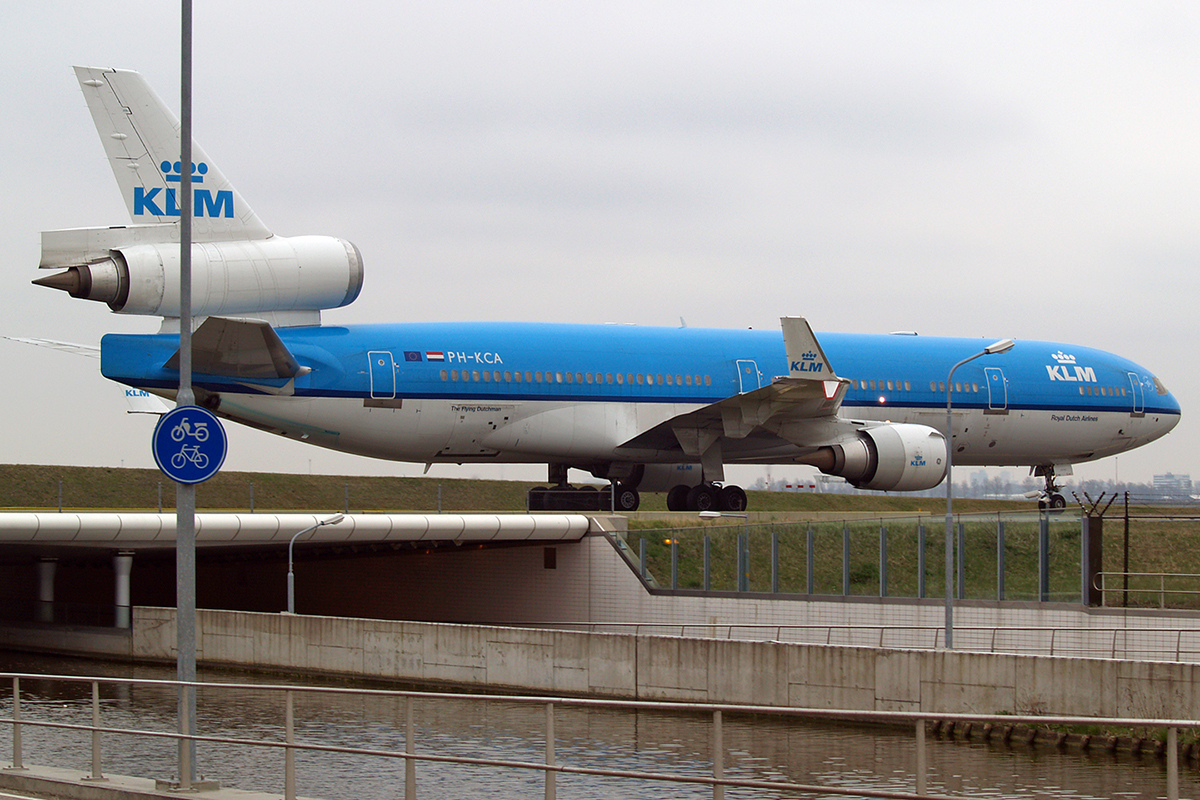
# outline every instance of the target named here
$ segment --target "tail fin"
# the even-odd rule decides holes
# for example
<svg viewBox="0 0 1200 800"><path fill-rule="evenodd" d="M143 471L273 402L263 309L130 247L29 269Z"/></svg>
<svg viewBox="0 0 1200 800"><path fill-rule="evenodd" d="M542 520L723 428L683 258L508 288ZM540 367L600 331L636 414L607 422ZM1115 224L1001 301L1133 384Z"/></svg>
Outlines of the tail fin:
<svg viewBox="0 0 1200 800"><path fill-rule="evenodd" d="M179 156L181 151L180 123L139 74L131 71L75 66L75 71L107 156L134 223L174 223L180 216L177 194L181 177ZM193 141L193 242L268 238L272 235L232 185Z"/></svg>

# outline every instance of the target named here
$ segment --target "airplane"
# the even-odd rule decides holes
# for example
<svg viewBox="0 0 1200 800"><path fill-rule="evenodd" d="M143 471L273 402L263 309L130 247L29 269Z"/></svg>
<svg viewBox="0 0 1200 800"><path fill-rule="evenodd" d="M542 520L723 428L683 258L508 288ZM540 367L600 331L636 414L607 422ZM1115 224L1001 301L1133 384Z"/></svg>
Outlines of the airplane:
<svg viewBox="0 0 1200 800"><path fill-rule="evenodd" d="M988 340L895 334L814 333L804 317L782 317L779 330L680 328L522 322L418 322L322 326L320 311L353 303L363 287L364 261L356 246L336 237L273 235L205 152L193 144L193 373L197 402L225 419L319 446L381 459L425 463L546 463L549 485L529 490L529 509L638 509L641 491L665 491L670 511L744 511L746 491L724 480L725 464L805 464L864 489L913 492L941 484L950 454L957 466L1025 466L1045 481L1042 506L1065 506L1057 479L1075 464L1122 453L1163 437L1180 421L1180 406L1155 373L1125 358L1080 345L1025 340L988 346L989 355L963 365L947 388L949 367L982 352ZM108 305L115 313L160 316L163 325L156 335L107 334L100 341L101 373L118 383L171 400L179 381L179 123L136 71L77 67L76 74L134 225L43 232L41 268L62 270L33 282ZM571 467L610 483L605 491L569 485ZM952 397L952 430L946 431L948 394Z"/></svg>

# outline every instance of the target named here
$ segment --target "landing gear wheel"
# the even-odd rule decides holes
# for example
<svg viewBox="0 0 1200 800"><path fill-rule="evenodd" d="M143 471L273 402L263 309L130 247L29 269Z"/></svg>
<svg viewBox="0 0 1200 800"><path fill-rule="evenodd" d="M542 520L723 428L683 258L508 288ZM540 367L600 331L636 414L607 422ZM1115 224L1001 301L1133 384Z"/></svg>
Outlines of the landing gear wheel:
<svg viewBox="0 0 1200 800"><path fill-rule="evenodd" d="M710 484L701 484L690 489L687 498L687 510L692 511L709 511L715 509L717 496L714 487Z"/></svg>
<svg viewBox="0 0 1200 800"><path fill-rule="evenodd" d="M636 489L617 482L614 488L616 493L614 506L616 511L621 512L629 512L636 511L640 504L640 495Z"/></svg>
<svg viewBox="0 0 1200 800"><path fill-rule="evenodd" d="M744 491L741 487L734 485L726 485L720 489L717 495L717 510L721 511L740 512L745 510L747 506L747 497Z"/></svg>
<svg viewBox="0 0 1200 800"><path fill-rule="evenodd" d="M1066 500L1062 494L1056 493L1052 495L1051 494L1048 505L1051 510L1063 510L1066 506Z"/></svg>
<svg viewBox="0 0 1200 800"><path fill-rule="evenodd" d="M676 485L667 492L666 503L668 511L688 511L688 497L691 487L684 485Z"/></svg>
<svg viewBox="0 0 1200 800"><path fill-rule="evenodd" d="M545 487L537 487L529 490L527 496L527 505L529 511L541 511L546 509L545 501L546 493L550 490Z"/></svg>

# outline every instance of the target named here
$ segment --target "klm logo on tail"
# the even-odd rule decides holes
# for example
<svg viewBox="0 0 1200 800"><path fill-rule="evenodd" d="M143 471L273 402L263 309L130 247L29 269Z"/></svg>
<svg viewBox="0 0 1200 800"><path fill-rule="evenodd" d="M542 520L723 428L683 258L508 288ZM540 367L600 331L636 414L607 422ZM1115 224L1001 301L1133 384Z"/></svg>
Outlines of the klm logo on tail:
<svg viewBox="0 0 1200 800"><path fill-rule="evenodd" d="M790 368L791 372L819 373L823 371L824 364L817 361L817 353L810 351L802 354L800 361L791 361Z"/></svg>
<svg viewBox="0 0 1200 800"><path fill-rule="evenodd" d="M144 187L134 187L133 216L181 216L176 190L170 187L163 193L162 187L156 187L147 191ZM193 188L193 213L195 217L234 217L233 194L231 190L222 190L215 193L206 188ZM159 165L167 181L177 183L182 179L181 163L164 161ZM207 163L191 164L192 184L203 183L209 168Z"/></svg>

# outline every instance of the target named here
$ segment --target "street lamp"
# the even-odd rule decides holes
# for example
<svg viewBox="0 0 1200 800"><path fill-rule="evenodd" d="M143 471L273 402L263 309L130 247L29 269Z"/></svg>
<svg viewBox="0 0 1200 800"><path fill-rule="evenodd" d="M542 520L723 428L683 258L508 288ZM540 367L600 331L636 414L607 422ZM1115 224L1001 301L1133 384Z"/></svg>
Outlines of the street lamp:
<svg viewBox="0 0 1200 800"><path fill-rule="evenodd" d="M344 514L338 513L296 533L291 537L288 547L287 599L287 614L294 614L294 584L293 561L293 545L299 537L314 531L323 526L336 524L344 520Z"/></svg>
<svg viewBox="0 0 1200 800"><path fill-rule="evenodd" d="M971 361L986 355L1004 353L1012 349L1015 343L1010 339L1004 339L993 343L977 353L955 364L949 371L946 386L946 407L947 415L946 438L946 512L945 535L945 645L947 649L953 649L953 606L954 584L954 546L952 512L952 455L954 450L951 413L952 399L953 375L958 368Z"/></svg>

